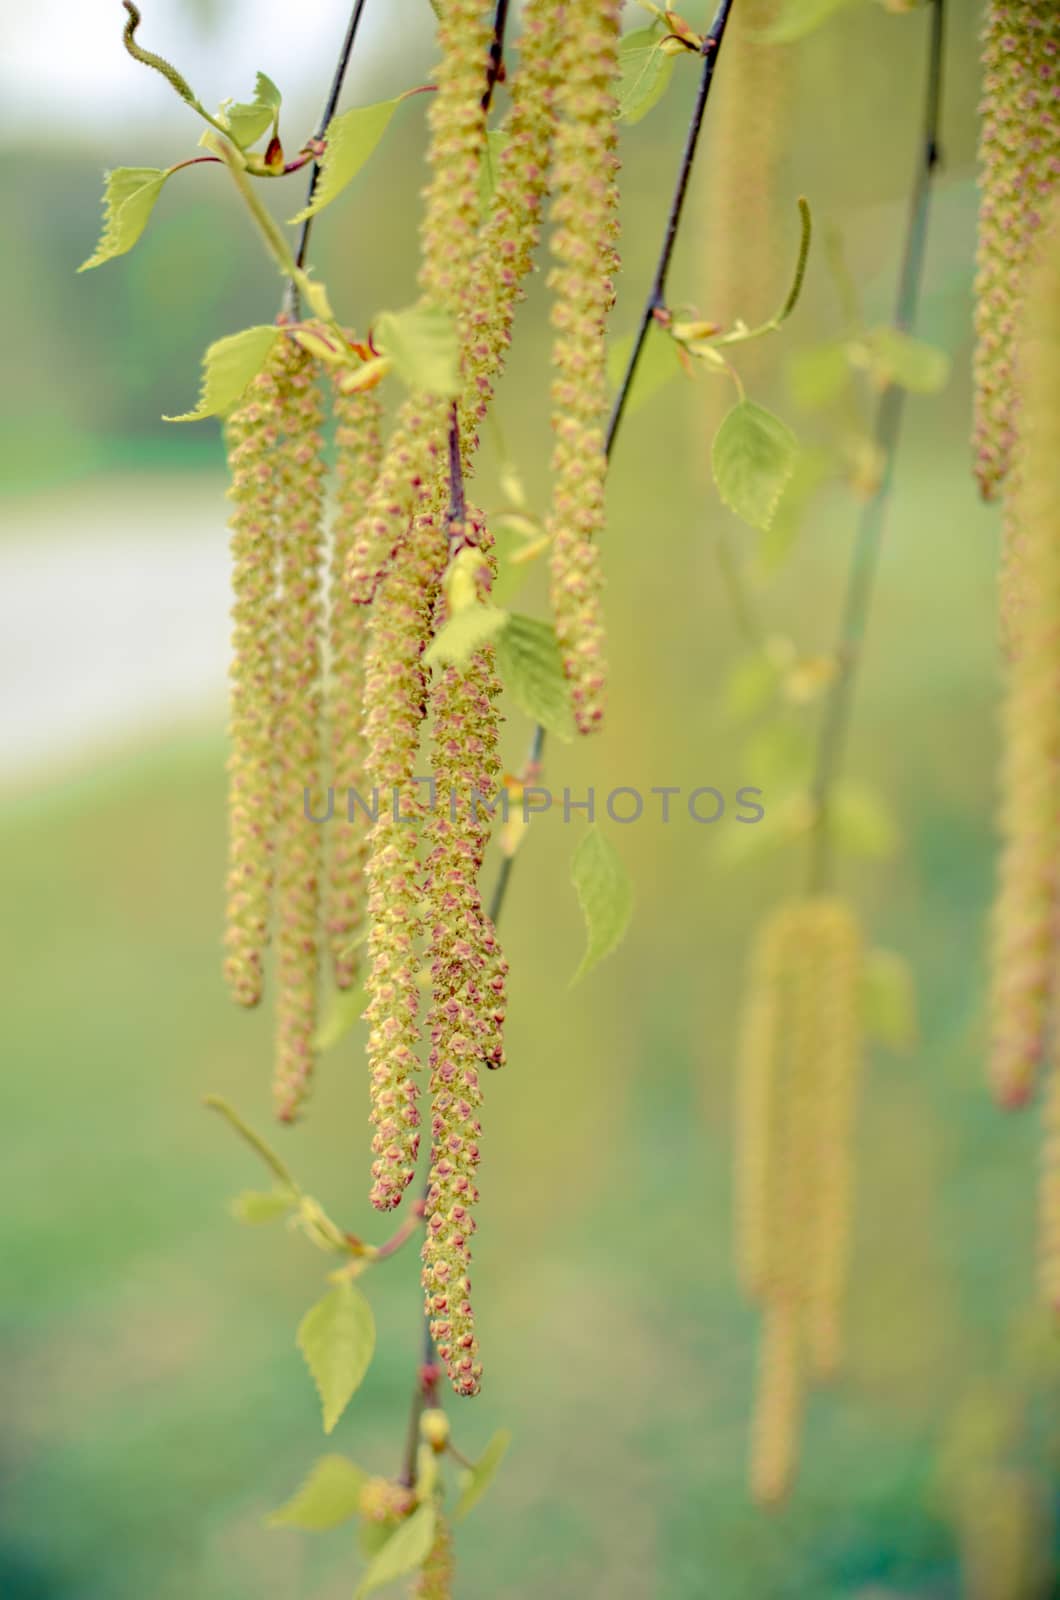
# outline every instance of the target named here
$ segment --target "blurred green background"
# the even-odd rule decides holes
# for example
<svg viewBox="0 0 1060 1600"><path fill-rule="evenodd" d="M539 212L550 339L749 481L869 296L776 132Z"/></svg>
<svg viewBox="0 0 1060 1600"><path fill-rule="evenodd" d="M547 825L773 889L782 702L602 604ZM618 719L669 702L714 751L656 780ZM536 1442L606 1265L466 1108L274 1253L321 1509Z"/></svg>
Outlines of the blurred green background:
<svg viewBox="0 0 1060 1600"><path fill-rule="evenodd" d="M1056 1364L1032 1308L1036 1125L990 1108L981 1064L984 927L991 893L997 677L993 581L997 519L977 504L968 470L977 8L957 0L949 16L944 151L918 331L953 357L945 394L911 399L857 704L850 770L885 800L902 836L891 860L845 854L840 874L874 941L904 953L918 977L920 1039L908 1054L872 1051L860 1124L849 1370L810 1405L801 1476L790 1506L768 1517L748 1506L745 1469L757 1318L740 1297L730 1257L730 1120L741 964L759 915L802 880L797 846L736 862L729 821L611 828L636 884L637 916L619 953L572 991L582 936L568 866L581 827L543 818L524 845L504 920L512 971L508 1069L488 1082L475 1279L487 1380L479 1401L452 1405L457 1441L472 1455L504 1424L516 1442L490 1497L459 1533L460 1595L742 1599L1050 1594ZM218 963L224 843L225 504L217 427L166 428L160 414L187 409L207 342L275 313L277 280L217 170L199 169L170 184L137 251L87 277L103 167L180 160L199 136L192 116L121 51L117 0L55 0L6 23L0 176L9 243L0 256L7 380L0 395L3 736L2 860L5 1045L0 1592L7 1600L335 1600L353 1591L358 1559L346 1531L315 1537L261 1526L325 1447L293 1329L321 1286L323 1258L280 1230L239 1230L226 1200L261 1174L199 1100L213 1090L268 1127L269 1017L235 1014ZM674 381L630 419L613 463L607 543L613 689L608 730L584 747L548 750L552 787L759 786L779 805L819 704L734 716L732 677L747 653L717 556L725 538L766 628L812 659L830 651L859 501L835 478L795 517L785 561L722 511L708 479L718 380ZM750 388L818 448L836 437L826 418L801 415L783 379L788 358L842 333L841 304L819 240L835 229L870 323L887 320L917 136L927 18L862 4L783 56L789 103L775 261L756 229L738 244L770 302L736 308L757 322L782 295L796 241L795 196L810 196L819 235L799 312L744 368ZM208 103L245 93L260 66L284 88L289 142L313 123L346 17L340 1L212 5L153 0L142 37L180 63ZM358 325L413 296L424 101L412 100L353 189L319 221L314 255L341 316ZM357 1030L322 1060L310 1116L279 1139L294 1170L350 1229L380 1236L368 1206L364 1042ZM332 1443L378 1473L397 1470L419 1334L416 1257L406 1252L371 1282L381 1348ZM614 328L630 328L649 276L694 84L682 71L661 107L623 135L624 274ZM547 304L538 275L474 492L496 510L501 438L538 509L547 503ZM379 99L429 72L431 18L425 0L371 6L344 103ZM704 297L731 151L708 122L670 297L710 316ZM986 1568L1023 1517L1042 1565L1006 1589ZM983 1473L982 1516L952 1494L954 1452ZM529 730L511 707L505 750L516 768ZM279 214L296 210L299 176L288 180Z"/></svg>

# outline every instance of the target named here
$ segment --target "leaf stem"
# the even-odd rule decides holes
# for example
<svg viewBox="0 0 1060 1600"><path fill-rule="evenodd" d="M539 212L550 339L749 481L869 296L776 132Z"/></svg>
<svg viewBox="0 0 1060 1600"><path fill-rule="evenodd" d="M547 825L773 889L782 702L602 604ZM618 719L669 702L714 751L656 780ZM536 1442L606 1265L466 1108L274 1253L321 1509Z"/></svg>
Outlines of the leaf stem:
<svg viewBox="0 0 1060 1600"><path fill-rule="evenodd" d="M904 389L892 383L883 393L877 409L874 440L884 462L879 486L862 510L844 599L836 658L839 667L823 711L811 792L814 816L809 865L809 892L820 893L830 882L832 867L831 799L842 768L849 728L854 687L871 601L887 507L893 482L895 456L904 405ZM904 248L896 298L895 326L905 332L914 324L919 299L933 179L940 161L939 134L943 78L944 0L932 0L929 58L923 122L922 149L910 199Z"/></svg>
<svg viewBox="0 0 1060 1600"><path fill-rule="evenodd" d="M249 1125L245 1123L229 1102L219 1096L211 1094L204 1097L203 1104L209 1109L218 1111L231 1127L263 1161L276 1178L296 1194L301 1195L300 1186L284 1162Z"/></svg>

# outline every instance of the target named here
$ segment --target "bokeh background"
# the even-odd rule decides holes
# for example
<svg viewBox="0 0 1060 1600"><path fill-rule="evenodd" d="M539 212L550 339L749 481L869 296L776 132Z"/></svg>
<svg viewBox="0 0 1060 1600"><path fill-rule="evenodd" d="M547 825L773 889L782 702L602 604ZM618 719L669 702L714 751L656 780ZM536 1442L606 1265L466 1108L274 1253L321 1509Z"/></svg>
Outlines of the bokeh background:
<svg viewBox="0 0 1060 1600"><path fill-rule="evenodd" d="M757 1327L731 1268L730 1127L740 968L761 912L800 882L802 848L738 849L731 821L611 828L636 885L637 916L618 954L572 990L582 937L568 866L581 826L543 818L525 843L504 919L513 972L508 1069L488 1083L475 1280L488 1378L479 1401L452 1406L458 1441L472 1455L504 1424L515 1444L489 1499L460 1532L460 1595L694 1600L1049 1594L1057 1363L1032 1307L1035 1118L1005 1120L990 1107L982 1078L984 936L992 876L997 669L994 588L996 516L977 505L968 470L977 8L957 0L949 16L944 148L918 331L953 359L945 393L911 398L857 702L850 768L869 795L840 867L874 941L902 953L916 973L920 1027L910 1051L872 1050L858 1136L858 1204L848 1372L810 1405L801 1478L790 1506L769 1517L749 1507L745 1473ZM217 169L194 169L169 185L135 253L78 279L96 236L101 169L190 155L199 129L163 83L124 56L117 0L47 0L5 18L0 83L3 341L0 716L3 1025L0 1591L7 1600L337 1600L355 1587L352 1537L262 1529L325 1446L293 1329L321 1286L322 1257L281 1230L240 1230L226 1212L229 1196L260 1181L250 1156L199 1103L214 1090L268 1128L269 1017L235 1014L220 980L227 598L223 460L216 425L165 426L194 397L200 353L213 338L274 315L277 279ZM607 556L614 684L608 731L584 748L552 746L546 775L552 786L759 785L778 807L796 782L820 702L748 705L745 639L718 547L738 566L759 627L811 662L830 652L859 499L841 470L782 509L778 534L762 541L723 512L708 479L719 379L662 388L628 422L612 470ZM782 296L795 250L797 194L809 195L819 230L802 305L786 330L747 355L747 384L794 425L816 465L859 436L849 414L803 414L787 378L792 359L844 332L837 240L869 324L888 319L921 99L927 17L864 3L779 57L785 133L770 227L721 114L724 62L673 272L671 301L714 316L710 275L736 251L750 303L721 310L759 321ZM342 1L152 0L142 38L180 63L207 103L246 93L259 66L281 83L289 143L314 124L346 18ZM356 324L413 298L424 100L412 100L355 186L318 223L314 255L341 315ZM370 1236L363 1040L357 1028L323 1058L310 1117L281 1140L288 1161L344 1224ZM375 1364L332 1441L375 1472L397 1470L419 1335L417 1261L406 1252L371 1282L381 1338ZM623 135L625 264L615 333L630 329L650 273L695 78L682 71L662 105ZM515 460L535 508L547 498L547 305L540 274L526 306L475 492L496 511L502 454ZM427 77L432 44L427 0L371 4L343 103L367 103ZM507 759L516 768L529 730L511 707ZM300 204L299 177L288 179L280 215ZM541 577L532 572L520 605L538 606ZM991 1553L1011 1549L1007 1589Z"/></svg>

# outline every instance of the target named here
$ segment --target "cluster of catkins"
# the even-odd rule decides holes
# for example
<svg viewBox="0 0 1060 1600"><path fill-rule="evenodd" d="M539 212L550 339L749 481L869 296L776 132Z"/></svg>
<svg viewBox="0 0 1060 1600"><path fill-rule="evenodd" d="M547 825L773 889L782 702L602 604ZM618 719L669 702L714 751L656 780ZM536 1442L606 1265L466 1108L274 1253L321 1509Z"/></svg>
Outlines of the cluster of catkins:
<svg viewBox="0 0 1060 1600"><path fill-rule="evenodd" d="M984 497L1003 495L1002 632L1008 658L1002 721L1000 829L1002 844L993 929L990 1078L995 1096L1004 1107L1022 1106L1033 1100L1043 1066L1056 1051L1056 996L1060 962L1060 713L1056 691L1060 657L1060 146L1060 9L1050 0L992 0L984 35L975 416L976 470ZM1048 1065L1042 1092L1044 1124L1040 1230L1040 1280L1045 1301L1060 1312L1060 1068Z"/></svg>
<svg viewBox="0 0 1060 1600"><path fill-rule="evenodd" d="M276 1104L280 1119L293 1120L311 1083L321 953L327 941L337 988L365 981L373 1155L371 1201L381 1211L396 1207L415 1173L420 1138L418 1045L427 1041L432 1113L422 1280L436 1348L458 1393L477 1393L481 1375L468 1281L479 1146L480 1069L502 1065L506 967L479 885L490 814L474 797L492 798L498 779L498 684L490 642L461 665L428 666L426 647L447 619L447 575L458 558L485 600L494 574L490 532L463 495L494 384L506 358L515 311L540 233L546 196L553 194L554 456L551 589L556 625L579 728L599 725L605 683L597 538L602 526L605 449L604 327L615 275L615 119L620 0L527 0L493 195L483 215L481 176L486 137L491 17L479 0L448 0L439 18L440 57L430 109L429 177L421 233L422 303L450 314L458 334L460 389L456 399L412 392L399 408L384 449L376 394L338 377L333 386L338 465L330 556L323 533L322 396L318 366L289 326L229 421L234 579L227 974L235 999L248 1006L260 1000L270 925L275 925L277 1004ZM325 789L380 798L375 819L336 813L321 827ZM433 793L415 778L428 729Z"/></svg>
<svg viewBox="0 0 1060 1600"><path fill-rule="evenodd" d="M817 896L781 905L767 918L754 949L745 1010L738 1104L737 1151L737 1258L745 1291L763 1306L759 1377L752 1437L751 1486L755 1500L768 1506L781 1501L790 1487L796 1466L804 1390L809 1377L825 1380L837 1372L843 1354L842 1315L852 1207L853 1123L862 1048L860 1010L862 947L859 927L848 905L838 898Z"/></svg>

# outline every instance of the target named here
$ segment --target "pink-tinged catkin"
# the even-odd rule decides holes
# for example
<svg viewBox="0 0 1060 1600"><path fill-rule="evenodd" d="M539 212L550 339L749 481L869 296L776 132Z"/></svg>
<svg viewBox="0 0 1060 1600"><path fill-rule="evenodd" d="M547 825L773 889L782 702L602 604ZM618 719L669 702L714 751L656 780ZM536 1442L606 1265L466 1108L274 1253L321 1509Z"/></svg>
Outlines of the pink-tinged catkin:
<svg viewBox="0 0 1060 1600"><path fill-rule="evenodd" d="M343 580L356 523L378 473L380 454L380 405L375 391L360 391L345 396L336 385L333 406L336 428L336 501L333 528L330 594L330 637L331 657L329 715L333 785L337 805L330 829L331 849L327 922L336 987L349 989L358 977L362 958L357 942L362 933L366 914L365 866L368 854L368 821L353 801L351 817L350 795L370 801L365 789L365 748L362 720L368 623L364 609L351 602Z"/></svg>
<svg viewBox="0 0 1060 1600"><path fill-rule="evenodd" d="M346 556L345 579L349 595L354 604L367 605L372 601L382 577L402 547L415 511L423 506L438 478L439 465L443 462L450 407L448 401L413 392L400 406L371 495L355 530Z"/></svg>
<svg viewBox="0 0 1060 1600"><path fill-rule="evenodd" d="M433 1339L456 1392L465 1395L477 1394L482 1376L470 1296L469 1274L481 1129L477 1114L481 1102L480 1069L502 1065L506 965L482 899L478 881L489 833L489 810L499 773L497 695L494 648L490 642L474 652L466 666L442 666L432 684L430 702L433 721L433 769L438 787L438 801L431 830L423 899L428 909L432 991L429 1029L431 1041L432 1149L427 1198L422 1280ZM479 596L487 598L492 574L488 535L480 516L470 512L465 524L450 527L450 547L454 554L469 546L482 550ZM444 608L439 604L438 623L444 621Z"/></svg>
<svg viewBox="0 0 1060 1600"><path fill-rule="evenodd" d="M465 446L470 444L490 402L494 380L506 360L517 303L523 298L522 284L530 270L540 234L553 136L557 46L561 33L564 6L553 0L530 0L524 10L517 72L508 81L512 105L504 126L506 138L497 165L496 184L473 266L468 300L464 382L460 413L461 433Z"/></svg>
<svg viewBox="0 0 1060 1600"><path fill-rule="evenodd" d="M557 69L556 105L559 119L554 142L552 251L557 263L549 277L554 293L553 311L553 498L551 514L550 595L565 673L570 683L576 726L586 734L600 725L604 714L606 675L600 552L595 542L604 524L607 395L605 353L606 318L614 298L617 226L616 87L621 6L618 0L569 0Z"/></svg>
<svg viewBox="0 0 1060 1600"><path fill-rule="evenodd" d="M277 966L276 1056L274 1094L279 1119L293 1121L308 1090L313 1068L320 953L320 922L324 840L323 815L322 645L323 625L323 406L313 360L293 342L283 343L280 377L282 433L277 452L280 591L277 610L276 751L278 769Z"/></svg>
<svg viewBox="0 0 1060 1600"><path fill-rule="evenodd" d="M401 559L382 583L371 618L364 701L367 783L381 792L380 812L371 830L367 865L370 969L367 977L371 1116L374 1125L371 1203L382 1211L395 1208L413 1175L419 1144L418 1087L416 1083L419 995L416 942L422 926L418 842L426 805L414 771L426 704L427 680L422 658L446 554L444 534L433 517L417 518Z"/></svg>
<svg viewBox="0 0 1060 1600"><path fill-rule="evenodd" d="M1002 845L993 923L991 1083L1000 1104L1015 1107L1029 1100L1044 1047L1057 961L1057 864L1060 841L1060 711L1060 546L1055 535L1060 522L1060 232L1055 226L1040 240L1041 265L1028 295L1025 336L1018 347L1022 399L1019 459L1011 511L1019 523L1025 574L1020 647L1009 667L1002 716L1000 828Z"/></svg>
<svg viewBox="0 0 1060 1600"><path fill-rule="evenodd" d="M804 1399L804 1361L803 1340L797 1308L786 1300L769 1302L764 1313L759 1355L759 1369L751 1437L750 1493L757 1504L767 1507L777 1506L787 1497L795 1476Z"/></svg>
<svg viewBox="0 0 1060 1600"><path fill-rule="evenodd" d="M233 510L230 518L233 596L228 825L229 829L225 945L225 977L239 1004L253 1006L261 1000L272 894L275 823L274 726L273 692L276 596L276 460L280 405L274 365L255 379L244 402L228 421L227 440Z"/></svg>
<svg viewBox="0 0 1060 1600"><path fill-rule="evenodd" d="M439 1511L436 1518L434 1542L426 1561L416 1578L411 1591L413 1600L452 1600L455 1573L454 1542L448 1521Z"/></svg>
<svg viewBox="0 0 1060 1600"><path fill-rule="evenodd" d="M1032 246L1060 177L1060 10L1053 0L991 0L983 40L983 85L980 145L981 193L976 291L976 327L974 447L976 472L983 497L993 499L1008 470L1017 431L1018 387L1014 380L1013 357Z"/></svg>

